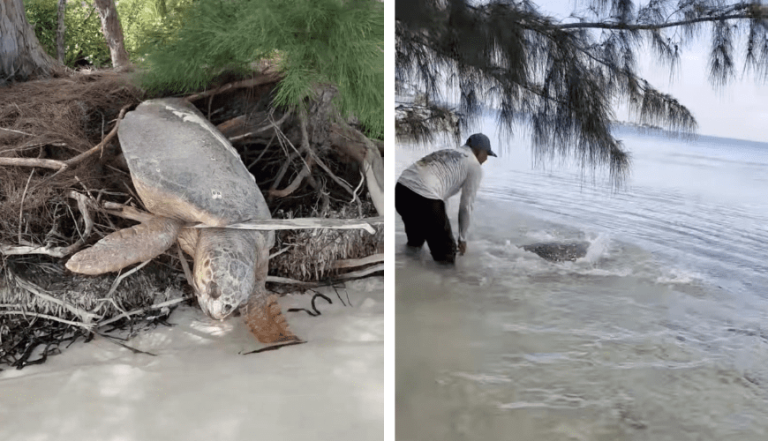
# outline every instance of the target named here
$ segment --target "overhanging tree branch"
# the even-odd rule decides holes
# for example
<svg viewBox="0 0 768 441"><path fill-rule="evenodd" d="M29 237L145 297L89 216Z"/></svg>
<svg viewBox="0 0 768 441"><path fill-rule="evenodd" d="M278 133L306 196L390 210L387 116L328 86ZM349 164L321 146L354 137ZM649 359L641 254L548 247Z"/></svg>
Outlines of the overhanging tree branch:
<svg viewBox="0 0 768 441"><path fill-rule="evenodd" d="M758 76L768 77L768 26L763 19L768 16L768 8L757 3L740 2L727 4L719 0L653 0L639 6L630 0L594 0L588 6L589 20L574 14L580 23L560 23L542 13L530 1L498 0L475 6L464 0L397 0L396 5L396 81L398 94L411 90L424 94L428 102L458 109L462 130L488 110L495 111L501 128L511 130L514 122L522 122L531 128L534 153L539 159L574 158L585 168L608 167L613 185L620 185L629 168L629 156L609 131L614 117L611 105L615 100L626 101L638 121L676 131L691 132L697 128L695 118L685 106L670 95L659 92L636 72L636 52L649 40L655 55L672 69L676 66L684 43L697 35L702 24L711 24L712 44L709 67L712 84L723 84L734 75L736 40L745 27L731 21L743 21L749 25L744 71L751 67ZM422 124L417 130L398 125L398 133L430 140L433 130L446 131L441 125ZM425 118L399 118L398 124L422 123ZM665 34L666 29L682 29L672 39ZM459 99L443 101L445 92ZM400 114L407 114L410 108L400 108Z"/></svg>

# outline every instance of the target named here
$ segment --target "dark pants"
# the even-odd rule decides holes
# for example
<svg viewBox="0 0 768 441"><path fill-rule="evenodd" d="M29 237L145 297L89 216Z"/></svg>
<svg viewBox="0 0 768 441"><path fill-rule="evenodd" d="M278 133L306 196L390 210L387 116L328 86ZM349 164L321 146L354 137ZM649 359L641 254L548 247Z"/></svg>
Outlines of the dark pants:
<svg viewBox="0 0 768 441"><path fill-rule="evenodd" d="M453 236L450 222L447 215L444 201L424 198L398 182L395 189L395 208L402 218L404 223L409 246L421 248L426 240L434 260L440 262L454 263L457 247Z"/></svg>

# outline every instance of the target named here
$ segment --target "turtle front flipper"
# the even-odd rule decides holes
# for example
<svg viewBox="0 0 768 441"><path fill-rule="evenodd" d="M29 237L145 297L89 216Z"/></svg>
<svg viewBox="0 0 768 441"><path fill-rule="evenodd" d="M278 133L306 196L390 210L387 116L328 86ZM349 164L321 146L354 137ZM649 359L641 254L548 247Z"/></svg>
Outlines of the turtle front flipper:
<svg viewBox="0 0 768 441"><path fill-rule="evenodd" d="M260 296L255 295L250 297L245 309L244 313L245 320L250 330L259 341L264 344L277 343L300 342L303 341L290 330L286 319L282 312L276 296L272 295L265 299Z"/></svg>
<svg viewBox="0 0 768 441"><path fill-rule="evenodd" d="M175 242L182 225L180 221L162 217L158 217L143 223L111 233L89 248L76 253L66 264L67 269L77 273L92 275L96 275L119 270L129 265L151 259L161 254Z"/></svg>

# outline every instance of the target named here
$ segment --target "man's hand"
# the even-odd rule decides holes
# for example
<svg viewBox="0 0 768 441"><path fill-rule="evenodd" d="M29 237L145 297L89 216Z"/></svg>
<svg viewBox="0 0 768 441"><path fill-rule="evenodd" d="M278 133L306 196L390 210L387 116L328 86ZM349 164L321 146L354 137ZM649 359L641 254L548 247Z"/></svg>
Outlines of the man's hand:
<svg viewBox="0 0 768 441"><path fill-rule="evenodd" d="M464 241L459 240L458 243L458 248L460 255L464 255L466 251L466 242Z"/></svg>

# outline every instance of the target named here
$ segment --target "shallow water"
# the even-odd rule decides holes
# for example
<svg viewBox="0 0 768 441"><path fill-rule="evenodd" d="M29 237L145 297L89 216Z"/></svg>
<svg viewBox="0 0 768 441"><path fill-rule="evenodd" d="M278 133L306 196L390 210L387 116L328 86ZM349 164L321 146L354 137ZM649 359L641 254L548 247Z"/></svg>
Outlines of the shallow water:
<svg viewBox="0 0 768 441"><path fill-rule="evenodd" d="M768 331L763 325L768 317L768 197L768 144L705 138L690 142L624 131L616 132L633 154L633 173L624 192L613 194L600 180L583 182L573 166L534 171L528 147L520 145L483 165L485 176L476 205L466 253L453 269L432 263L427 249L416 256L406 251L402 221L396 221L396 343L397 437L399 441L430 439L459 440L768 440ZM575 262L549 263L518 246L549 240L587 240L592 243L586 257ZM397 152L397 174L426 151L401 148ZM456 232L458 200L452 200L448 208ZM497 145L491 122L481 129Z"/></svg>

